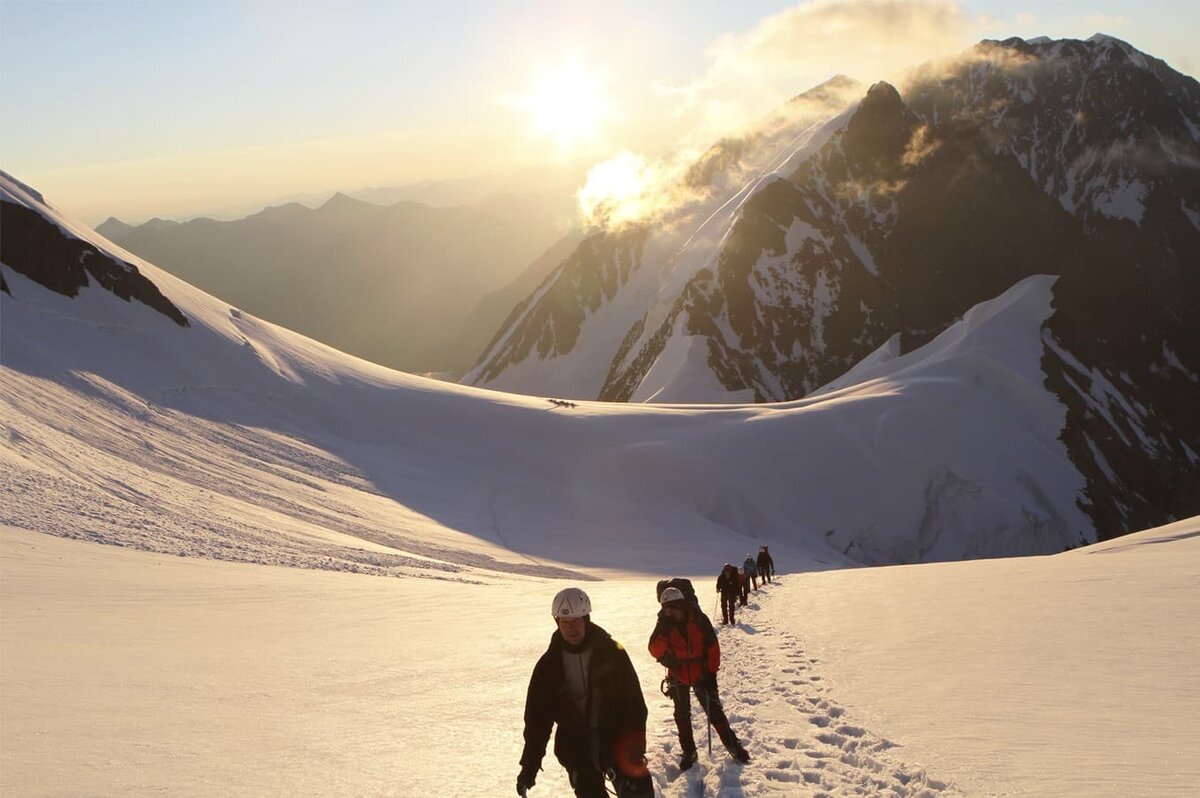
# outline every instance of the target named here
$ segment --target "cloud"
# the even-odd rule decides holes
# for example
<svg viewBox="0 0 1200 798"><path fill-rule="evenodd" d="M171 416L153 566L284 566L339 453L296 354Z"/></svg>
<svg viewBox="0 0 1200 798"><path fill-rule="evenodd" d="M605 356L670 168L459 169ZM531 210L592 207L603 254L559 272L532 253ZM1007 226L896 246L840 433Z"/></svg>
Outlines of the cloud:
<svg viewBox="0 0 1200 798"><path fill-rule="evenodd" d="M902 88L919 81L936 80L983 62L1001 70L1021 69L1037 61L1005 47L972 47L983 29L1009 26L997 20L969 16L957 0L809 0L760 20L750 29L715 39L707 50L708 65L702 76L682 84L656 83L653 91L685 122L688 133L677 145L675 155L663 161L624 152L595 168L577 198L586 224L612 228L632 223L661 222L691 202L702 198L706 189L688 176L689 159L701 153L711 154L710 145L720 140L746 142L745 153L735 152L715 165L729 183L753 168L756 142L768 141L778 131L794 130L798 121L827 117L862 97L866 85L884 79ZM938 145L923 128L916 131L903 159L906 166L915 166L934 152ZM799 100L796 96L840 73L863 82L841 81ZM881 197L894 194L902 183L863 187L863 191ZM1032 25L1032 15L1017 15L1019 20Z"/></svg>
<svg viewBox="0 0 1200 798"><path fill-rule="evenodd" d="M933 139L929 136L929 125L920 125L914 132L902 156L902 164L907 167L915 167L935 152L940 146L940 142Z"/></svg>
<svg viewBox="0 0 1200 798"><path fill-rule="evenodd" d="M786 99L836 74L847 74L869 82L895 78L911 65L960 50L969 44L970 22L959 4L950 0L812 0L765 18L748 31L719 38L708 48L709 66L703 77L682 86L657 85L659 95L677 101L677 112L700 116L699 135L712 137L747 124Z"/></svg>
<svg viewBox="0 0 1200 798"><path fill-rule="evenodd" d="M984 43L965 51L946 57L925 62L905 72L896 82L898 88L905 97L920 90L924 84L933 84L939 81L960 76L967 70L982 64L997 71L1014 72L1028 68L1036 68L1040 62L1038 58L1008 47ZM960 116L965 117L972 114L979 116L991 113L995 108L980 106L969 111L964 110Z"/></svg>
<svg viewBox="0 0 1200 798"><path fill-rule="evenodd" d="M614 157L591 167L585 184L577 194L578 208L586 226L617 230L631 225L657 222L687 203L700 197L700 193L689 188L682 178L688 162L686 158L652 160L641 154L623 150Z"/></svg>

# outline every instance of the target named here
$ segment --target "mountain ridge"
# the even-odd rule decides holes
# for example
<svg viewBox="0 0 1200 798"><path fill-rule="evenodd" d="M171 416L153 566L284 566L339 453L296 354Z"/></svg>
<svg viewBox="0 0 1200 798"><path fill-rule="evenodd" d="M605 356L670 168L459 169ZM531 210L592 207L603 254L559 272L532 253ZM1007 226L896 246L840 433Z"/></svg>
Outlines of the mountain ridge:
<svg viewBox="0 0 1200 798"><path fill-rule="evenodd" d="M1047 386L1070 411L1062 434L1089 483L1086 507L1104 534L1193 514L1199 509L1184 493L1200 494L1200 462L1184 441L1200 439L1200 430L1180 404L1194 391L1200 364L1193 297L1200 296L1200 216L1187 203L1200 194L1200 160L1189 154L1200 139L1200 83L1108 36L1094 41L984 41L957 59L916 69L903 94L888 84L874 84L841 124L830 118L825 139L800 158L795 170L761 179L742 197L723 235L711 235L711 254L683 281L661 281L641 307L670 309L644 317L628 297L620 331L598 331L606 307L589 305L586 330L572 327L564 342L608 341L606 353L578 357L556 340L560 327L534 321L520 336L541 342L536 354L491 350L466 379L474 384L617 401L670 396L672 401L781 401L816 391L895 338L902 354L927 342L973 307L1035 273L1061 274L1045 343ZM701 397L660 383L640 388L651 373L673 373L681 385L708 385ZM629 271L674 267L650 253L631 266ZM644 235L648 254L665 235L651 228ZM1088 394L1102 372L1105 400ZM606 374L599 392L592 390L597 372Z"/></svg>
<svg viewBox="0 0 1200 798"><path fill-rule="evenodd" d="M245 311L301 331L375 362L416 372L461 372L477 353L478 334L461 332L484 295L509 283L540 254L511 224L469 207L440 208L403 199L390 206L375 205L339 192L314 209L295 202L271 207L235 221L221 221L202 217L179 223L147 224L129 229L120 222L98 226L97 232L110 234L114 242L233 302ZM487 310L492 325L500 322L498 311Z"/></svg>

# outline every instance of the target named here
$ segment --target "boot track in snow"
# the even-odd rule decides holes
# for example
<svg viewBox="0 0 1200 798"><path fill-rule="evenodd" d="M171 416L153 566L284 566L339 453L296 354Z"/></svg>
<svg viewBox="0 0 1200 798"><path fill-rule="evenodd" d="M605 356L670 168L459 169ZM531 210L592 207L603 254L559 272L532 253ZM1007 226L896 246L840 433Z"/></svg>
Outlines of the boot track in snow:
<svg viewBox="0 0 1200 798"><path fill-rule="evenodd" d="M896 745L854 722L829 695L816 660L807 656L799 640L773 626L758 602L778 590L786 590L778 578L752 595L748 607L740 607L736 627L717 626L722 649L719 691L732 727L753 758L748 766L735 762L715 739L711 758L707 752L703 710L693 706L693 719L700 750L699 762L683 774L676 765L680 754L670 701L652 701L648 755L658 794L666 798L749 798L753 796L885 796L924 798L962 793L927 774L920 766L903 763L895 754Z"/></svg>

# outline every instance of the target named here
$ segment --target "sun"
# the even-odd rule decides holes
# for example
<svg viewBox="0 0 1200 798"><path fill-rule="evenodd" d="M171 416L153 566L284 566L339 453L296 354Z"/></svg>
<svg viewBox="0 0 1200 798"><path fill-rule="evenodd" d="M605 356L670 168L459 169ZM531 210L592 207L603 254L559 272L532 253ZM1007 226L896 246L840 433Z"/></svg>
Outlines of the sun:
<svg viewBox="0 0 1200 798"><path fill-rule="evenodd" d="M570 153L580 143L598 139L603 125L610 115L610 107L604 92L604 77L600 72L587 70L576 60L572 59L559 66L540 70L526 93L516 97L506 98L507 104L526 111L529 115L533 134L537 139L554 141L560 154Z"/></svg>

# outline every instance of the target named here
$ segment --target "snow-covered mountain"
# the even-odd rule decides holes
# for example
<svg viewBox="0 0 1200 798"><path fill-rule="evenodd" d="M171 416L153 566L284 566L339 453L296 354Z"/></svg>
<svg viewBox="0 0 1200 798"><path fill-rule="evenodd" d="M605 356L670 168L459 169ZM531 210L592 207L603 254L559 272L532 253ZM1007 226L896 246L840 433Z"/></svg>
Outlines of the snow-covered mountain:
<svg viewBox="0 0 1200 798"><path fill-rule="evenodd" d="M464 383L530 393L556 394L577 398L630 398L610 395L613 377L641 340L659 331L664 318L673 314L673 304L696 274L712 264L749 197L793 168L826 141L845 123L844 109L857 84L840 76L800 96L746 135L718 142L682 177L687 189L677 195L688 198L671 215L652 226L632 223L586 239L539 288L514 309ZM732 396L709 375L707 391L657 392L658 401L729 401L745 397Z"/></svg>
<svg viewBox="0 0 1200 798"><path fill-rule="evenodd" d="M1062 439L1088 487L1081 504L1103 537L1200 511L1200 421L1190 409L1200 396L1200 84L1116 39L1100 35L1088 40L985 41L953 61L918 69L902 94L887 83L874 84L852 108L789 129L796 137L738 151L724 159L731 185L662 223L592 235L511 317L467 380L485 387L622 401L780 401L810 395L865 360L880 361L919 348L981 302L996 298L1033 274L1057 275L1040 357L1046 385L1068 413Z"/></svg>
<svg viewBox="0 0 1200 798"><path fill-rule="evenodd" d="M777 405L692 406L592 403L567 408L538 399L434 382L367 364L230 307L62 217L29 188L5 177L2 221L28 219L34 236L59 245L20 248L6 231L3 252L3 395L6 403L4 461L12 500L4 502L0 523L179 554L385 573L414 573L431 561L458 573L462 557L444 552L466 546L479 569L541 573L576 568L629 568L631 555L649 572L706 570L711 549L729 546L738 557L766 542L783 559L813 567L1050 552L1094 538L1092 524L1076 505L1086 485L1057 439L1066 411L1041 386L1039 329L1050 312L1052 277L1032 277L964 318L928 345L835 392ZM60 288L54 278L75 268L83 248L87 263L103 259L126 283L101 276L74 290ZM46 506L70 508L48 524L41 514ZM153 514L135 499L155 496Z"/></svg>

